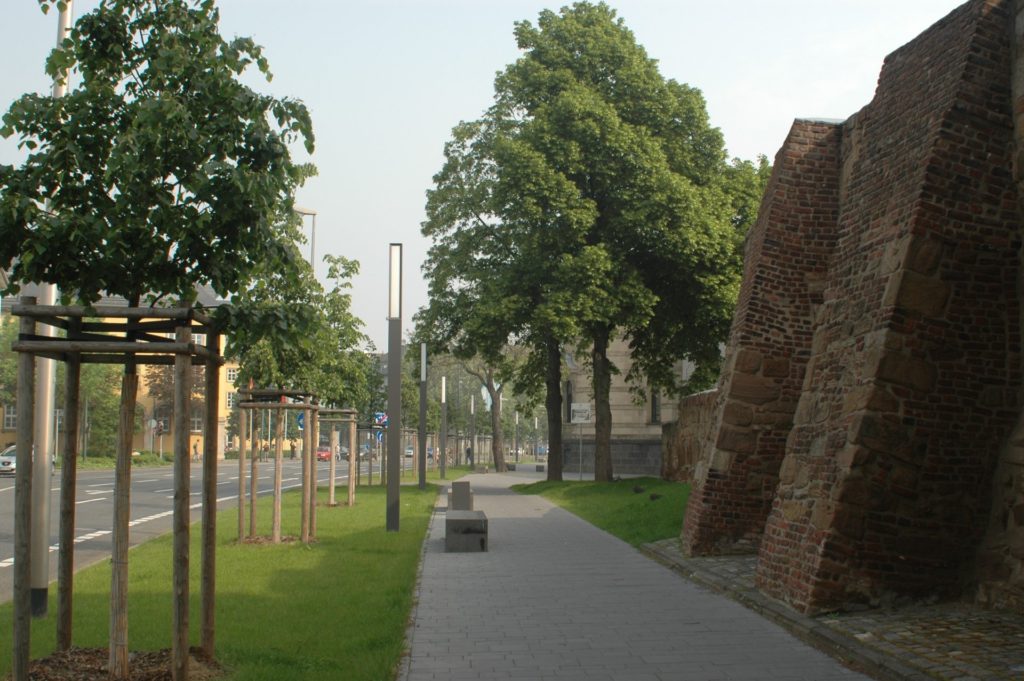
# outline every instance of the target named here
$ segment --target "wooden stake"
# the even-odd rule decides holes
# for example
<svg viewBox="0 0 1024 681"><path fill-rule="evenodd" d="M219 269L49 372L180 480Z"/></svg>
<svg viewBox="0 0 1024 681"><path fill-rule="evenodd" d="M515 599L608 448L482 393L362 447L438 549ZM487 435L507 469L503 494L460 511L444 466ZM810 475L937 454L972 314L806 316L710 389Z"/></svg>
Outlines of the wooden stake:
<svg viewBox="0 0 1024 681"><path fill-rule="evenodd" d="M358 475L358 461L357 444L356 421L355 416L353 413L349 426L349 455L348 459L349 463L348 490L348 506L354 506L355 500L356 482Z"/></svg>
<svg viewBox="0 0 1024 681"><path fill-rule="evenodd" d="M18 360L17 399L17 433L15 483L15 530L13 587L14 603L12 681L29 681L28 669L30 653L31 605L31 577L30 566L32 459L34 434L35 357L27 353L19 353ZM22 317L19 322L19 331L22 336L35 334L35 319ZM35 305L35 297L22 297L21 302L25 305Z"/></svg>
<svg viewBox="0 0 1024 681"><path fill-rule="evenodd" d="M310 538L309 526L310 472L309 462L310 456L310 445L311 439L310 434L312 427L311 411L308 407L303 411L305 422L303 432L302 471L302 500L300 524L300 540L304 543L308 543ZM304 402L308 405L308 397Z"/></svg>
<svg viewBox="0 0 1024 681"><path fill-rule="evenodd" d="M173 440L174 462L173 539L173 555L172 681L188 681L189 641L189 620L190 476L189 429L190 419L191 371L191 357L186 354L179 354L175 356L174 373L174 423ZM190 327L179 327L176 332L176 341L181 344L191 344L192 335Z"/></svg>
<svg viewBox="0 0 1024 681"><path fill-rule="evenodd" d="M245 456L248 424L247 423L247 410L243 408L239 410L239 439L238 462L238 542L240 543L244 540L245 534L245 507L246 503L245 498Z"/></svg>
<svg viewBox="0 0 1024 681"><path fill-rule="evenodd" d="M272 515L272 541L279 544L281 540L281 511L283 472L283 449L284 423L288 412L278 409L274 411L277 416L275 431L275 461L274 484L274 495Z"/></svg>
<svg viewBox="0 0 1024 681"><path fill-rule="evenodd" d="M330 424L330 444L329 487L329 496L328 503L330 507L336 506L335 495L336 471L336 462L339 443L338 430L334 424Z"/></svg>
<svg viewBox="0 0 1024 681"><path fill-rule="evenodd" d="M216 528L217 508L218 432L220 377L220 368L217 361L207 360L205 368L206 403L205 426L202 469L203 478L201 593L201 646L204 654L212 659L214 655L215 639ZM220 335L209 333L207 346L214 355L220 355Z"/></svg>

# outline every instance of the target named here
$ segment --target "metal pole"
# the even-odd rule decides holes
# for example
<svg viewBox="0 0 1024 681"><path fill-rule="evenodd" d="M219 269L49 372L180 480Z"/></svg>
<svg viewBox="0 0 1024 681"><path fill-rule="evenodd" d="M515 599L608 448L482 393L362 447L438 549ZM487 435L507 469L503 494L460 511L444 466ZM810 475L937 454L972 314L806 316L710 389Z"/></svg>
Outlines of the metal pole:
<svg viewBox="0 0 1024 681"><path fill-rule="evenodd" d="M447 415L446 392L446 377L442 376L441 381L441 418L439 450L439 467L440 479L444 480L446 477L447 453Z"/></svg>
<svg viewBox="0 0 1024 681"><path fill-rule="evenodd" d="M475 395L471 393L470 398L470 446L473 459L473 465L474 469L480 462L480 456L478 452L475 423Z"/></svg>
<svg viewBox="0 0 1024 681"><path fill-rule="evenodd" d="M582 470L582 462L583 458L582 449L582 421L578 427L578 437L579 459L579 479L582 480L583 479ZM596 460L595 462L595 477L596 475Z"/></svg>
<svg viewBox="0 0 1024 681"><path fill-rule="evenodd" d="M421 359L419 413L418 445L419 475L419 489L423 490L426 486L426 429L427 407L427 347L425 343L421 343Z"/></svg>
<svg viewBox="0 0 1024 681"><path fill-rule="evenodd" d="M400 465L402 437L401 388L402 343L401 334L402 244L392 243L389 248L388 369L388 426L386 508L386 529L390 532L398 532L400 523Z"/></svg>
<svg viewBox="0 0 1024 681"><path fill-rule="evenodd" d="M35 453L32 464L33 472L32 502L31 579L31 608L33 617L44 617L47 612L49 573L50 515L50 467L55 454L53 434L54 421L56 360L39 357L36 362L35 407ZM59 14L56 46L60 45L71 30L72 2L68 0ZM46 284L40 287L38 305L54 305L57 295L56 285ZM66 93L68 76L66 72L55 79L52 90L52 97L61 99ZM44 323L37 330L38 335L51 337L56 334L56 327Z"/></svg>

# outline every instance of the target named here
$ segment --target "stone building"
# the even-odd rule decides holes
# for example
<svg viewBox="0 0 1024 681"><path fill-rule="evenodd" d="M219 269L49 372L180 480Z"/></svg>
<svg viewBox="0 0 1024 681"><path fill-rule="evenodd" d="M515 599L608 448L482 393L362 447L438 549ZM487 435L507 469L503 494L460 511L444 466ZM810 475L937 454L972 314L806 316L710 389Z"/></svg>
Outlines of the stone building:
<svg viewBox="0 0 1024 681"><path fill-rule="evenodd" d="M620 372L612 376L609 398L612 416L611 455L615 474L659 475L661 468L662 424L676 418L676 405L656 392L648 391L645 400L638 401L624 378L631 366L627 341L620 339L609 343L608 358ZM563 396L563 412L564 471L567 478L579 470L592 473L594 469L594 448L595 430L594 423L569 424L571 403L594 405L590 368L573 360L568 367L566 392Z"/></svg>
<svg viewBox="0 0 1024 681"><path fill-rule="evenodd" d="M757 587L807 613L930 596L972 596L981 602L1024 610L1024 424L1021 372L1021 170L1024 165L1024 10L1010 0L970 0L885 59L873 101L845 121L797 120L778 153L757 224L748 236L743 282L717 390L683 400L679 426L667 434L672 452L666 472L694 481L682 538L689 554L758 553Z"/></svg>

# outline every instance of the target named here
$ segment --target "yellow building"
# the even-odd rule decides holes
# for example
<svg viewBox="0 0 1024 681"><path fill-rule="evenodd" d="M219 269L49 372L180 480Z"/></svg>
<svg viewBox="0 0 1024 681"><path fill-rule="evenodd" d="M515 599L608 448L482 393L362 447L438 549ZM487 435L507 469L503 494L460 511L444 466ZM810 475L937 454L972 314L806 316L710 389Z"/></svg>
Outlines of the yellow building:
<svg viewBox="0 0 1024 681"><path fill-rule="evenodd" d="M174 421L171 406L159 403L148 391L151 373L160 369L152 365L143 365L139 367L140 377L137 399L137 411L140 415L142 426L135 434L133 440L133 449L140 451L169 452L172 446L170 432ZM218 458L223 458L227 448L227 426L230 413L237 397L235 383L238 373L238 363L228 362L220 367L217 431L214 435L217 445ZM14 443L16 438L17 414L15 404L3 404L3 417L0 421L0 448ZM204 443L204 428L203 409L200 405L190 416L190 438L189 449L202 452ZM0 323L5 325L17 323L9 314L2 314L18 302L16 297L3 298L0 308ZM199 300L204 306L211 307L220 302L210 288L202 288L199 292ZM102 306L126 306L126 300L118 297L105 297L96 304ZM61 439L62 410L59 404L55 416L58 444ZM33 295L33 285L23 287L22 295ZM200 333L196 338L196 343L206 342ZM110 385L111 391L117 391L120 385Z"/></svg>

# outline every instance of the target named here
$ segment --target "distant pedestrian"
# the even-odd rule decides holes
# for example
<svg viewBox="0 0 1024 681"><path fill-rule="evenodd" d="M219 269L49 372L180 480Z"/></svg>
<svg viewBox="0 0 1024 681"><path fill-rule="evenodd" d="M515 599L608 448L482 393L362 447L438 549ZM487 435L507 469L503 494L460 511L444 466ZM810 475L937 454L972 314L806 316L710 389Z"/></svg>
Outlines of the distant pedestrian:
<svg viewBox="0 0 1024 681"><path fill-rule="evenodd" d="M290 440L290 459L296 459L296 445L295 440Z"/></svg>
<svg viewBox="0 0 1024 681"><path fill-rule="evenodd" d="M466 459L469 466L473 466L473 454L472 447L466 447Z"/></svg>
<svg viewBox="0 0 1024 681"><path fill-rule="evenodd" d="M198 462L199 458L198 443L194 441L192 451L192 462Z"/></svg>

